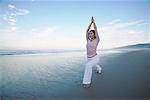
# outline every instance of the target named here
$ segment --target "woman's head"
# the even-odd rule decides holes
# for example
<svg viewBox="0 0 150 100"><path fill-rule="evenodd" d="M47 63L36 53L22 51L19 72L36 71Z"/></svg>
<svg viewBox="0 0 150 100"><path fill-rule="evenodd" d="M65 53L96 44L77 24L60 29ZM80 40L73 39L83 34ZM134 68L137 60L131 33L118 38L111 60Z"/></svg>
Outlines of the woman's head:
<svg viewBox="0 0 150 100"><path fill-rule="evenodd" d="M89 39L95 39L96 38L95 34L95 30L90 30L89 35Z"/></svg>

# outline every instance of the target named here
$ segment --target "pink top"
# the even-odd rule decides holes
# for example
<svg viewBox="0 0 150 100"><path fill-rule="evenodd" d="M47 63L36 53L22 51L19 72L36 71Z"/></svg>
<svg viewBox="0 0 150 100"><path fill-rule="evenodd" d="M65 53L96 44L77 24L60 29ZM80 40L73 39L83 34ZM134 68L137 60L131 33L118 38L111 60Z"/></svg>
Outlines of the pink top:
<svg viewBox="0 0 150 100"><path fill-rule="evenodd" d="M96 51L98 45L100 38L99 40L98 32L96 30L95 33L96 38L92 41L90 41L88 37L89 37L88 34L89 36L89 32L86 33L86 37L87 43L86 47L87 49L87 57L89 58L93 57L97 54Z"/></svg>

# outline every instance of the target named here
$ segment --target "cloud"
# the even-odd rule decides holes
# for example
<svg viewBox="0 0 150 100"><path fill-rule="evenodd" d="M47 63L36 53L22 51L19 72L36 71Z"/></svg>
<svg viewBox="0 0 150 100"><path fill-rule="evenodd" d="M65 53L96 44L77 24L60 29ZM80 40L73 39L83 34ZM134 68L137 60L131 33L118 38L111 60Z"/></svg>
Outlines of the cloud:
<svg viewBox="0 0 150 100"><path fill-rule="evenodd" d="M29 14L29 10L25 9L18 8L14 5L9 4L8 7L10 10L10 15L13 16L21 15L25 15Z"/></svg>
<svg viewBox="0 0 150 100"><path fill-rule="evenodd" d="M58 29L55 27L46 27L46 28L45 32L48 33L53 33Z"/></svg>
<svg viewBox="0 0 150 100"><path fill-rule="evenodd" d="M75 31L62 29L61 27L51 26L45 26L37 27L30 29L22 29L13 25L7 30L1 30L0 28L0 33L1 41L2 41L6 42L8 46L13 46L17 48L30 48L45 49L50 48L54 49L59 48L78 48L80 49L85 47L86 41L84 41L85 39L85 34L77 34L83 32L76 30ZM148 30L147 31L144 29L142 28L148 27L146 26L150 24L144 24L147 23L147 22L143 20L135 20L125 21L118 19L112 21L107 23L98 29L100 37L100 43L98 48L109 48L121 46L138 43L140 42L144 42L148 40L148 36L150 38L148 34L146 34Z"/></svg>
<svg viewBox="0 0 150 100"><path fill-rule="evenodd" d="M3 20L9 24L10 25L15 25L16 23L16 17L13 17L11 13L11 15L6 14L4 15L3 16Z"/></svg>
<svg viewBox="0 0 150 100"><path fill-rule="evenodd" d="M107 24L114 24L121 21L120 19L116 19L112 21Z"/></svg>
<svg viewBox="0 0 150 100"><path fill-rule="evenodd" d="M101 39L102 44L101 42L102 47L116 47L124 45L132 44L137 43L144 41L148 41L148 36L149 36L147 32L147 30L142 29L148 26L145 25L149 25L144 23L148 23L143 20L137 20L127 21L123 21L119 19L116 19L112 21L107 23L101 27L99 28L98 29Z"/></svg>
<svg viewBox="0 0 150 100"><path fill-rule="evenodd" d="M56 34L58 30L58 28L54 26L50 26L48 27L47 25L46 27L36 28L32 28L30 34L35 35L37 37L41 37L53 34L55 33Z"/></svg>
<svg viewBox="0 0 150 100"><path fill-rule="evenodd" d="M12 32L16 32L17 28L18 27L11 27L10 31Z"/></svg>
<svg viewBox="0 0 150 100"><path fill-rule="evenodd" d="M23 16L29 14L30 13L29 10L25 9L18 8L14 5L10 4L8 5L8 9L2 16L2 18L3 22L2 20L3 24L5 22L10 25L16 25L17 21L17 17L19 16Z"/></svg>
<svg viewBox="0 0 150 100"><path fill-rule="evenodd" d="M25 9L17 9L16 13L14 14L19 15L25 15L29 14L29 11Z"/></svg>
<svg viewBox="0 0 150 100"><path fill-rule="evenodd" d="M84 42L85 38L81 36L83 39L78 38L74 37L73 32L72 34L68 33L71 35L66 34L67 31L61 31L63 30L59 27L53 26L44 26L40 27L36 27L29 30L27 29L23 29L15 27L10 28L6 30L0 31L0 33L1 41L2 41L6 42L8 46L12 46L14 48L22 48L39 49L65 49L84 48ZM1 37L2 36L4 37Z"/></svg>
<svg viewBox="0 0 150 100"><path fill-rule="evenodd" d="M14 9L15 7L15 6L10 4L7 6L11 9Z"/></svg>
<svg viewBox="0 0 150 100"><path fill-rule="evenodd" d="M135 31L138 30L133 27L139 27L137 26L141 24L145 22L142 20L131 21L123 22L120 20L114 20L110 22L100 28L99 27L99 31L101 31L103 33L108 33L108 34L112 33L116 34L123 33L127 33L125 34L130 33L132 32L130 31L134 31L136 33ZM137 33L139 33L138 31Z"/></svg>

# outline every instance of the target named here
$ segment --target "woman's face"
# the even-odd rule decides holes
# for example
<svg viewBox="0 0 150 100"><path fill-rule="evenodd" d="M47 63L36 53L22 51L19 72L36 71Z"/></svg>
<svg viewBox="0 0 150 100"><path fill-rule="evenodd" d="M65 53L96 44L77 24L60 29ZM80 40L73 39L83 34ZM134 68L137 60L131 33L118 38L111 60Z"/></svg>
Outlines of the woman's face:
<svg viewBox="0 0 150 100"><path fill-rule="evenodd" d="M94 33L91 31L90 30L89 37L89 38L94 39Z"/></svg>

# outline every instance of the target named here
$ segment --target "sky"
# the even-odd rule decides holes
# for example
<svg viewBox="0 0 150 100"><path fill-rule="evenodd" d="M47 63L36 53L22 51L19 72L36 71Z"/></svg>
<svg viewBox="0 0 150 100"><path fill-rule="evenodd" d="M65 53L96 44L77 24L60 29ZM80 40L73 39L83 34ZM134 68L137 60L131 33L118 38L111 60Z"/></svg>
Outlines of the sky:
<svg viewBox="0 0 150 100"><path fill-rule="evenodd" d="M100 38L100 42L98 46L98 49L112 48L117 47L135 44L144 43L150 43L150 2L147 0L121 0L123 1L115 0L82 0L39 0L0 0L0 49L86 49L86 30L91 20L91 16L94 16Z"/></svg>

